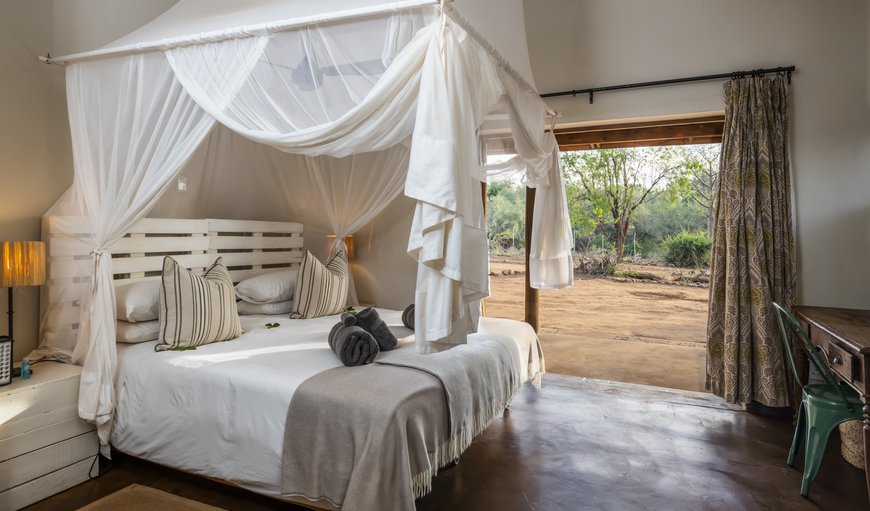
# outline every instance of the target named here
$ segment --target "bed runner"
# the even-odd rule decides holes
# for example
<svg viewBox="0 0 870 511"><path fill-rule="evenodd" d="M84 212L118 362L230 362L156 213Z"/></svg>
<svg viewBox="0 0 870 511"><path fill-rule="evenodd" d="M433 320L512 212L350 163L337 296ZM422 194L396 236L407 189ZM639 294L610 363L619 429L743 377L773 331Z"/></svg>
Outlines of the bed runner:
<svg viewBox="0 0 870 511"><path fill-rule="evenodd" d="M285 430L282 473L282 493L287 496L301 497L348 511L384 509L414 510L414 499L431 492L431 483L439 469L460 456L471 442L508 403L521 386L519 354L510 340L493 339L469 345L461 345L444 352L422 355L416 353L412 343L390 352L383 353L374 364L356 367L339 367L322 372L304 381L294 393L288 411Z"/></svg>

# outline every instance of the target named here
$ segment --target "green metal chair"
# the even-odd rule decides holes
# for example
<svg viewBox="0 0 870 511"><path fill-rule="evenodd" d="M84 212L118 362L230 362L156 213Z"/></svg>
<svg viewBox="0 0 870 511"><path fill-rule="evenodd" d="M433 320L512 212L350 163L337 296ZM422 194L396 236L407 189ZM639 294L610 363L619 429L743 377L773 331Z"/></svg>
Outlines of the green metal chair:
<svg viewBox="0 0 870 511"><path fill-rule="evenodd" d="M795 381L800 381L793 354L793 342L799 346L823 379L824 383L803 385L802 398L797 417L797 424L793 441L789 453L787 462L788 466L794 466L795 456L803 441L805 441L805 458L801 491L802 496L807 497L810 483L814 480L818 472L831 431L841 423L846 421L863 419L861 398L850 388L840 384L831 371L820 349L810 343L808 334L790 311L777 303L773 303L786 355L795 377Z"/></svg>

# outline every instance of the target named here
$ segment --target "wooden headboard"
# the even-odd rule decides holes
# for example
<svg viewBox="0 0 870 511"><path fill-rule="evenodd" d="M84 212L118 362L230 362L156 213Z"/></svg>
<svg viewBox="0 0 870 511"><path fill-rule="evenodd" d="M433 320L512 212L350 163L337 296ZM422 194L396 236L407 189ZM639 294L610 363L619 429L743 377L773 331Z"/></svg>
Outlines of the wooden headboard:
<svg viewBox="0 0 870 511"><path fill-rule="evenodd" d="M302 223L219 219L169 219L147 218L141 221L126 235L110 247L115 285L132 281L156 279L160 277L165 256L170 256L187 268L199 272L221 255L235 283L265 271L300 266L303 254ZM43 239L46 243L47 280L42 292L43 324L42 337L54 341L65 339L74 344L79 322L79 300L88 287L93 262L86 241L89 236L86 219L80 217L46 216L43 220Z"/></svg>

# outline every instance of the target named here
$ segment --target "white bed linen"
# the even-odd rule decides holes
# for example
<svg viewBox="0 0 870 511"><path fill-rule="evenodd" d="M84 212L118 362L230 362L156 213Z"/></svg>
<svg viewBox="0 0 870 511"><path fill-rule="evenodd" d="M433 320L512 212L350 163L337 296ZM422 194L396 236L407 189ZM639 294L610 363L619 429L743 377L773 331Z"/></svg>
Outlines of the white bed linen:
<svg viewBox="0 0 870 511"><path fill-rule="evenodd" d="M266 495L279 496L281 489L281 463L286 415L293 393L303 381L321 371L341 366L341 362L328 347L326 334L339 318L334 316L305 320L293 320L271 316L242 316L241 321L246 333L238 339L201 346L194 351L154 352L154 342L118 347L119 367L117 381L118 406L111 442L120 451L158 463L195 473L219 478ZM523 380L529 379L529 354L534 353L533 368L542 367L542 361L537 361L537 337L528 325L512 321L484 318L480 323L482 332L469 337L469 343L496 336L514 344L519 349ZM380 315L404 342L413 342L412 331L402 326L401 311L379 310ZM265 323L280 322L279 328L265 329Z"/></svg>

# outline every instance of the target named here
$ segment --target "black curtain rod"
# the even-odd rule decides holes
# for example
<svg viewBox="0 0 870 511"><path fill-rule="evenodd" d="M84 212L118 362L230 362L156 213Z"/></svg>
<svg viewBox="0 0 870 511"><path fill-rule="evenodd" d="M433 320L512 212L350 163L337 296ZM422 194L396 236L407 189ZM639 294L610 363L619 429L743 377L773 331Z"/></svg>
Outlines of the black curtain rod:
<svg viewBox="0 0 870 511"><path fill-rule="evenodd" d="M791 83L791 74L797 68L793 65L791 66L761 69L714 74L672 79L642 82L610 86L598 87L565 91L541 94L541 98L547 98L563 96L575 96L578 94L589 94L589 103L592 104L594 100L594 93L600 92L675 84L714 80L723 79L733 79L748 76L762 76L769 73L786 74L789 83Z"/></svg>

